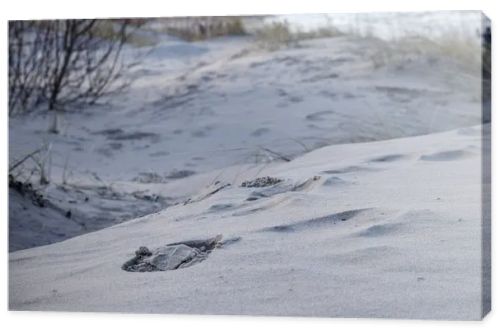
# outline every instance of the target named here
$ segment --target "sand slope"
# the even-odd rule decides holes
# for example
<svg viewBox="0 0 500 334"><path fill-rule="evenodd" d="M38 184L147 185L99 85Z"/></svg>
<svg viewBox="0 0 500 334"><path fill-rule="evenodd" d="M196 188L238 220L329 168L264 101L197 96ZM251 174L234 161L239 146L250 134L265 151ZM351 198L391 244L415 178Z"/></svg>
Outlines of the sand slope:
<svg viewBox="0 0 500 334"><path fill-rule="evenodd" d="M9 308L15 310L106 311L121 312L277 315L470 319L481 318L481 174L481 139L479 126L463 130L378 142L332 145L311 152L292 161L269 165L264 169L251 166L227 168L212 185L184 204L179 204L157 213L51 245L9 253ZM141 245L152 248L193 239L209 239L219 234L231 242L215 249L202 261L178 270L139 273L123 271L121 267ZM271 187L257 188L240 187L241 182L267 175L280 178L284 181Z"/></svg>
<svg viewBox="0 0 500 334"><path fill-rule="evenodd" d="M54 242L109 226L144 214L154 212L181 201L198 189L196 182L192 188L176 180L230 166L253 165L254 169L282 158L290 159L320 147L333 144L379 140L424 134L479 124L480 73L456 63L454 59L441 54L416 54L410 50L393 50L394 44L375 39L347 35L337 37L301 41L298 46L271 51L259 48L251 38L243 37L188 43L163 35L163 40L149 52L140 48L126 47L125 57L137 57L143 62L127 76L134 81L128 91L111 99L108 104L86 108L78 112L67 110L61 135L46 133L52 116L41 113L9 118L9 150L11 164L46 143L51 145L50 168L51 185L41 191L59 209L54 212L41 212L52 219L38 219L40 210L26 210L27 204L14 195L10 196L10 251ZM24 166L20 177L37 183L37 174L33 175L29 166ZM58 213L73 212L70 220Z"/></svg>

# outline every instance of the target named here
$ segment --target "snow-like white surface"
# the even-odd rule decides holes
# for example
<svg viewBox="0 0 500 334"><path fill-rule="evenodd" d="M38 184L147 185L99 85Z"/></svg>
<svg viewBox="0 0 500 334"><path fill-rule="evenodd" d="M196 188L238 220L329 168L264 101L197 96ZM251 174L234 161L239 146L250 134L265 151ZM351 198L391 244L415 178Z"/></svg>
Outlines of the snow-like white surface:
<svg viewBox="0 0 500 334"><path fill-rule="evenodd" d="M181 177L202 173L229 166L247 164L260 165L278 159L276 153L290 159L316 148L331 144L377 140L417 135L479 124L480 79L479 66L465 66L447 55L405 52L384 41L347 36L342 37L302 41L298 46L271 52L257 48L250 37L224 38L190 44L173 38L165 38L149 52L130 47L125 52L126 57L138 56L141 62L129 76L135 79L127 92L112 99L109 104L67 113L64 117L63 135L54 135L46 132L53 116L45 114L11 118L9 124L9 150L12 163L47 142L52 146L50 166L52 185L44 191L64 212L72 210L73 222L61 216L49 223L37 219L38 213L22 209L27 205L11 200L11 251L66 239L72 236L102 228L148 212L152 212L182 200L197 188L177 187L175 192L164 186ZM161 193L164 197L130 206L134 199L155 198ZM26 165L24 177L31 176L30 168ZM481 52L476 46L471 46L470 53ZM67 184L62 186L64 174ZM49 225L58 227L56 232Z"/></svg>
<svg viewBox="0 0 500 334"><path fill-rule="evenodd" d="M392 45L378 40L345 36L341 37L304 41L297 47L271 52L255 49L253 41L246 38L224 38L213 41L190 43L169 39L160 44L147 54L131 76L137 78L124 96L117 96L108 107L86 108L84 113L68 113L65 117L65 136L44 134L50 122L50 116L26 119L21 117L10 120L10 152L12 157L21 156L39 145L41 137L54 146L53 169L56 176L69 156L69 169L76 174L96 172L100 178L108 180L130 180L142 172L170 173L177 170L207 171L230 165L266 161L263 147L291 156L302 154L305 150L336 143L378 140L436 132L477 124L481 120L477 108L480 99L480 65L468 71L453 58L444 56L406 53L402 50L390 50ZM470 52L480 54L480 48L472 44Z"/></svg>
<svg viewBox="0 0 500 334"><path fill-rule="evenodd" d="M114 97L108 105L94 106L77 112L67 111L61 136L46 133L52 116L41 113L9 119L9 147L11 163L45 143L51 143L51 184L41 189L51 206L40 209L10 189L9 308L16 310L48 310L224 314L471 319L481 318L481 114L481 75L479 66L451 56L450 50L411 48L385 41L378 27L383 26L383 18L374 16L372 21L362 19L381 40L359 34L301 41L296 45L271 52L257 47L251 37L226 38L190 43L163 36L152 51L127 46L125 57L142 59L129 76L135 79L127 92ZM221 233L225 240L236 240L212 251L205 260L189 267L166 272L134 273L120 269L141 245L151 249L186 240L213 238ZM265 188L241 188L240 183L264 176L280 177L284 182ZM477 22L465 27L467 38L481 38L474 33ZM480 55L479 43L471 43L468 53ZM30 178L30 165L25 165L18 178ZM420 17L407 16L404 25L422 21Z"/></svg>
<svg viewBox="0 0 500 334"><path fill-rule="evenodd" d="M266 169L265 174L285 179L278 194L252 201L246 200L255 189L239 187L240 182L255 177L255 169L240 174L232 185L202 200L170 207L165 211L51 245L10 253L9 308L17 310L43 310L276 315L475 319L481 318L481 174L480 128L474 127L439 134L377 142L335 145L316 150L290 162L277 164ZM139 246L156 247L169 243L213 237L221 233L226 238L241 237L240 241L215 250L202 262L187 268L167 272L137 273L123 271L120 266L130 258ZM306 184L292 191L291 186L308 180ZM220 182L230 181L222 175Z"/></svg>

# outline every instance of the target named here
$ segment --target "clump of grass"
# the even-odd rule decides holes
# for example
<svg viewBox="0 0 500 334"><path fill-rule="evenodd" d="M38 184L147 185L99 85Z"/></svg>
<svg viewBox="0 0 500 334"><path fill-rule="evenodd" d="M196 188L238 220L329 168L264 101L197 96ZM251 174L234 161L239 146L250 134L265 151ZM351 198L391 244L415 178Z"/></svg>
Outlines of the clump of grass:
<svg viewBox="0 0 500 334"><path fill-rule="evenodd" d="M288 21L277 21L266 24L256 31L256 37L258 45L270 50L276 50L285 47L298 46L301 41L320 38L328 38L340 36L342 33L328 21L325 25L317 28L308 30L292 29Z"/></svg>
<svg viewBox="0 0 500 334"><path fill-rule="evenodd" d="M143 34L139 29L143 25L149 21L146 19L129 19L128 22L127 34L126 37L125 42L134 46L139 47L152 46L156 44L156 40L151 36ZM111 41L120 39L122 37L120 31L116 28L118 27L117 23L123 19L103 19L97 21L96 25L92 28L92 32L93 36L101 38L105 40L111 40Z"/></svg>
<svg viewBox="0 0 500 334"><path fill-rule="evenodd" d="M196 41L225 36L232 36L245 35L247 34L241 17L186 17L184 18L173 18L157 19L159 30L164 33L177 37L187 41Z"/></svg>
<svg viewBox="0 0 500 334"><path fill-rule="evenodd" d="M480 45L477 41L470 38L458 38L451 36L448 37L444 36L437 44L437 51L443 55L451 58L458 63L466 65L470 68L475 70L480 68L481 60L481 50Z"/></svg>
<svg viewBox="0 0 500 334"><path fill-rule="evenodd" d="M227 21L225 25L226 26L223 26L220 32L223 35L233 35L231 36L238 35L245 35L246 33L244 26L241 19L237 18L233 18L233 19Z"/></svg>
<svg viewBox="0 0 500 334"><path fill-rule="evenodd" d="M333 27L322 27L315 30L304 32L299 31L296 35L299 40L313 39L320 38L327 38L336 37L342 35L343 35L343 33L339 31L339 30L332 26Z"/></svg>
<svg viewBox="0 0 500 334"><path fill-rule="evenodd" d="M309 39L324 38L329 38L336 37L340 36L344 34L338 28L334 26L330 17L327 17L324 25L320 26L315 29L311 29L307 31L297 31L296 35L297 35L298 39L303 40Z"/></svg>
<svg viewBox="0 0 500 334"><path fill-rule="evenodd" d="M430 39L422 36L408 36L388 41L379 40L375 38L371 38L374 42L372 52L368 55L376 69L386 65L393 64L397 66L416 59L426 59L430 60L441 59L447 59L466 70L472 73L477 72L481 66L481 56L480 45L474 39L450 35L444 35L439 38Z"/></svg>
<svg viewBox="0 0 500 334"><path fill-rule="evenodd" d="M92 34L96 37L98 37L107 40L114 40L119 38L119 33L115 28L115 22L112 20L105 19L103 20L98 20L92 29Z"/></svg>
<svg viewBox="0 0 500 334"><path fill-rule="evenodd" d="M127 36L126 43L127 41L127 43L136 47L149 47L153 46L157 44L157 40L151 36L150 36L143 34L136 33L132 33Z"/></svg>
<svg viewBox="0 0 500 334"><path fill-rule="evenodd" d="M256 38L259 45L267 49L274 50L278 49L285 46L286 47L290 46L298 41L297 37L293 34L287 21L281 22L274 22L265 25L256 32Z"/></svg>

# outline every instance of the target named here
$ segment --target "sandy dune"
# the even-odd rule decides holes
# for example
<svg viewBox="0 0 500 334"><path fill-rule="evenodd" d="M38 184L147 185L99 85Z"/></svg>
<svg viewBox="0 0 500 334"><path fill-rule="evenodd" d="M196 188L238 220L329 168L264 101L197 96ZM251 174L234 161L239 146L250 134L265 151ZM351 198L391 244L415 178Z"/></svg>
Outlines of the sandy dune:
<svg viewBox="0 0 500 334"><path fill-rule="evenodd" d="M11 194L10 209L11 218L10 251L59 241L165 208L170 205L183 201L200 187L174 186L177 180L235 165L264 166L277 160L289 160L319 147L340 143L372 141L431 133L479 124L480 75L443 56L406 57L396 52L394 57L386 59L386 50L390 45L383 41L346 35L333 38L305 40L298 47L286 48L272 52L255 47L255 43L249 38L223 38L194 44L167 37L149 52L131 47L126 50L125 56L141 55L144 63L128 75L135 79L127 93L112 98L109 104L66 113L62 135L50 135L46 131L52 117L43 113L11 118L9 124L9 148L11 160L15 161L45 143L51 144L51 184L43 193L58 208L40 211ZM36 180L27 165L23 178ZM71 210L71 220L64 217ZM37 219L41 215L52 219Z"/></svg>
<svg viewBox="0 0 500 334"><path fill-rule="evenodd" d="M55 244L16 252L10 254L10 308L18 310L52 310L218 314L241 314L467 319L479 319L481 315L481 204L481 147L480 128L474 127L465 134L459 131L386 141L328 146L291 161L273 165L259 173L284 180L274 185L256 188L240 187L241 182L253 179L258 173L255 167L241 174L226 187L197 201L173 206L161 212ZM154 248L193 239L207 239L219 234L234 241L215 249L202 261L182 269L145 273L127 272L121 268L140 246ZM267 195L249 201L255 191L267 191ZM220 183L230 182L221 175Z"/></svg>
<svg viewBox="0 0 500 334"><path fill-rule="evenodd" d="M407 44L366 34L348 33L345 23L336 21L346 32L335 37L307 39L276 50L264 49L250 36L228 37L188 43L161 33L155 48L125 46L124 57L142 60L124 79L133 81L128 91L114 96L107 103L65 113L61 135L46 133L52 116L43 112L9 118L9 151L11 164L44 144L50 147L50 184L37 189L45 201L9 187L9 308L13 310L97 311L117 312L414 318L431 319L480 319L489 300L488 282L489 257L482 242L489 232L481 223L487 220L481 199L490 180L480 173L488 161L485 152L490 126L482 125L480 65L455 58L441 44L407 36ZM479 11L455 15L466 20L454 22L473 42L464 53L480 56ZM415 33L426 36L439 30L435 23L440 14L428 22L419 15L408 16ZM16 172L15 178L39 185L29 162ZM363 27L377 33L388 32L386 19L376 16Z"/></svg>

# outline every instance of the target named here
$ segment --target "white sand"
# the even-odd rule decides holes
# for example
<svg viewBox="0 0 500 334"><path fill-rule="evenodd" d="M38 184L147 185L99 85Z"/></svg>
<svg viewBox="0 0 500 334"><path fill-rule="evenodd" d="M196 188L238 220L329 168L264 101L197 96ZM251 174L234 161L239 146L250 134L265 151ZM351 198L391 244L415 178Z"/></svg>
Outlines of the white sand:
<svg viewBox="0 0 500 334"><path fill-rule="evenodd" d="M240 175L232 185L201 201L172 207L162 212L58 243L10 254L10 308L17 310L48 310L221 314L247 314L320 316L479 319L481 315L481 267L480 138L479 127L440 134L378 142L329 146L310 153L291 162L278 164L266 170L265 174L283 178L292 184L317 176L321 177L299 191L288 191L254 201L245 201L253 189L239 187L238 183L256 174L252 169ZM213 251L206 260L190 267L173 271L146 273L125 272L119 268L139 246L156 247L169 243L192 239L212 237L220 233L226 238L241 237L240 241ZM345 221L335 217L317 218L352 210L343 216ZM338 182L324 183L336 176Z"/></svg>
<svg viewBox="0 0 500 334"><path fill-rule="evenodd" d="M137 77L128 93L114 97L108 106L97 106L66 115L63 135L55 136L45 133L51 118L47 115L10 118L9 145L11 162L38 147L44 141L52 143L51 185L42 190L55 207L38 209L10 190L9 308L15 310L40 310L226 314L473 319L481 319L481 181L480 74L478 69L458 62L444 54L414 54L414 50L388 50L390 44L375 39L345 36L301 42L299 47L270 52L256 48L249 38L224 38L205 42L187 43L172 39L163 40L131 75ZM141 245L151 249L186 240L212 238L219 234L237 241L212 251L204 261L173 271L141 273L127 272L120 268ZM280 177L284 181L271 188L242 188L240 183L264 176ZM126 49L130 57L144 50ZM130 219L168 207L163 211L135 219ZM63 216L68 209L72 212L71 220ZM28 165L20 177L30 175ZM292 161L284 163L278 154Z"/></svg>
<svg viewBox="0 0 500 334"><path fill-rule="evenodd" d="M390 44L372 39L344 36L335 38L304 41L298 47L271 52L255 48L255 44L248 38L224 38L207 42L189 43L167 38L144 57L143 64L130 75L137 78L127 93L113 97L108 106L99 106L65 114L62 136L46 133L52 116L43 114L11 118L9 122L9 147L11 163L46 143L51 143L50 185L42 191L60 210L56 212L34 208L11 191L10 212L12 219L9 234L11 251L59 241L121 222L181 201L218 176L188 185L174 182L176 178L208 172L234 165L251 165L257 168L279 160L274 152L291 159L316 148L331 144L379 140L423 134L479 124L480 73L457 63L444 55L424 54L417 57L408 50L386 51ZM38 179L27 164L21 174L36 183ZM129 48L124 53L131 56L145 51ZM60 212L72 211L72 219L68 220Z"/></svg>

